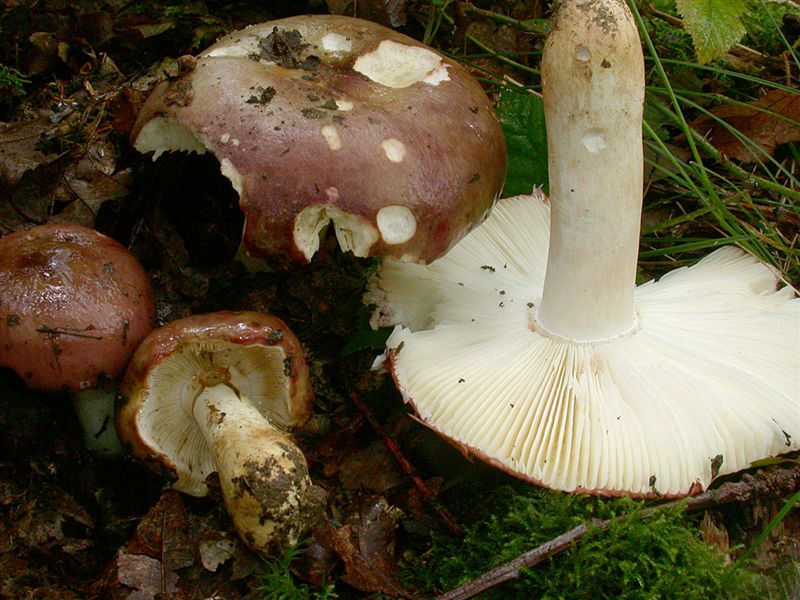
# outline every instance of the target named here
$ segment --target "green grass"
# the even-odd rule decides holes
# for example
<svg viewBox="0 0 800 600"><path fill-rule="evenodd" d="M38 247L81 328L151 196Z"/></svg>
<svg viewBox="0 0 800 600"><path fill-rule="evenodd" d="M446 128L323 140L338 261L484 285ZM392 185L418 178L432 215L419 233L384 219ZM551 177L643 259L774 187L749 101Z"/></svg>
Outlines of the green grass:
<svg viewBox="0 0 800 600"><path fill-rule="evenodd" d="M650 24L639 13L633 5L646 50L651 79L647 94L648 115L654 118L658 128L645 121L645 143L652 153L649 165L660 178L647 193L645 210L659 203L659 197L670 194L672 211L683 216L692 215L695 219L683 219L686 237L701 229L707 242L681 239L666 234L675 230L674 217L642 232L643 258L663 257L670 267L692 261L699 256L695 252L734 242L781 271L789 281L800 282L800 246L796 236L786 235L773 215L779 210L800 218L800 181L795 173L797 150L789 143L785 158L776 158L766 154L745 134L715 118L708 107L729 104L743 106L743 100L722 93L683 88L672 84L670 73L675 71L694 72L696 80L728 84L737 96L747 89L751 99L757 97L761 90L777 89L789 94L798 94L797 89L753 75L738 73L719 65L704 66L685 59L662 59L649 32ZM701 134L690 127L691 120L701 115L708 116L723 124L753 153L753 164L742 165L723 157ZM680 139L688 156L680 156L669 141Z"/></svg>
<svg viewBox="0 0 800 600"><path fill-rule="evenodd" d="M252 597L267 600L326 600L333 599L338 597L332 584L327 583L319 587L298 582L291 570L291 564L302 558L305 549L302 544L285 549L282 556L270 559L265 559L263 567L257 575Z"/></svg>
<svg viewBox="0 0 800 600"><path fill-rule="evenodd" d="M641 258L647 274L656 276L676 267L694 262L713 248L735 243L778 269L789 283L800 284L800 247L796 224L800 218L800 179L797 175L800 150L796 144L786 144L773 156L767 154L748 136L716 118L711 109L725 104L743 106L770 90L782 90L788 94L799 94L796 83L777 79L785 73L766 73L762 67L739 73L721 60L705 66L696 62L690 36L672 23L647 12L639 13L631 2L642 35L648 78L644 140L648 153L648 167L653 170L644 199L644 213L668 212L666 219L648 219L641 238ZM490 91L519 92L539 88L538 52L497 54L488 44L467 35L470 52L454 56L472 68L483 68L483 80ZM788 6L779 8L758 0L747 14L748 32L745 42L764 44L763 50L785 52L795 71L800 65L796 52L777 27ZM746 165L726 158L690 124L699 116L706 116L728 128L752 153L754 161ZM492 11L469 5L467 11L529 33L532 40L544 38L547 27L538 21L518 21ZM428 42L435 42L435 35L456 21L446 12L451 3L436 1L428 17ZM500 78L478 61L490 57L517 71L512 77ZM516 178L508 187L518 192L519 174L512 174ZM671 6L670 2L655 3L659 9ZM510 161L519 161L521 157L510 156ZM441 46L450 47L446 37Z"/></svg>
<svg viewBox="0 0 800 600"><path fill-rule="evenodd" d="M18 94L23 95L25 92L25 85L31 82L15 69L2 64L0 64L0 88L4 87Z"/></svg>

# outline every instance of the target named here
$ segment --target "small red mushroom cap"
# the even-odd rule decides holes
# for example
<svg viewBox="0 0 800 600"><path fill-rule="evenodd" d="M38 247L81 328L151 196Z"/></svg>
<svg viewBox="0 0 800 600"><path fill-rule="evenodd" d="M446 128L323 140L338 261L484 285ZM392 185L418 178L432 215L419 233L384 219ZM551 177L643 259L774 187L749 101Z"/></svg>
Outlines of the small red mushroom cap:
<svg viewBox="0 0 800 600"><path fill-rule="evenodd" d="M0 366L11 368L33 389L51 392L66 389L76 391L95 387L100 381L117 376L124 368L131 354L155 324L155 312L152 288L148 276L131 252L114 240L94 230L75 225L48 224L9 234L0 239Z"/></svg>

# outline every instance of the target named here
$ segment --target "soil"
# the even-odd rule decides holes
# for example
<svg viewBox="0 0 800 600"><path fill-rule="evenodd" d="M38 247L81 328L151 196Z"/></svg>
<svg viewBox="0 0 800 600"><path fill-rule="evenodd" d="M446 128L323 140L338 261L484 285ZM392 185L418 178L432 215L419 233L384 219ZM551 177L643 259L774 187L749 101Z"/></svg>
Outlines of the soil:
<svg viewBox="0 0 800 600"><path fill-rule="evenodd" d="M506 476L470 460L410 417L389 377L370 368L386 334L369 329L369 313L360 300L374 262L342 254L329 236L311 264L282 272L250 270L236 259L243 222L236 195L212 156L165 155L153 164L132 150L128 137L138 108L158 78L179 76L187 68L187 59L221 35L249 24L297 14L326 11L322 2L134 3L47 0L8 2L0 12L0 64L15 66L28 81L22 92L4 83L0 111L0 234L46 222L70 222L96 228L129 246L150 273L156 291L159 322L213 310L264 310L281 316L302 341L313 373L316 415L296 437L309 462L313 481L327 492L327 516L316 526L294 573L306 582L336 581L339 597L363 597L376 592L407 597L398 574L398 560L405 546L437 532L452 536L455 525L433 503L442 488L474 477L504 483ZM170 599L262 597L255 589L264 562L236 539L212 475L208 498L193 498L171 491L168 480L125 457L110 459L86 451L78 422L66 395L29 392L14 373L0 368L0 597L49 599L92 598ZM364 14L419 38L423 27L412 16L422 3L364 1ZM288 34L274 38L262 51L282 54L291 65L300 43ZM738 519L740 514L714 513L706 529L724 538L720 523ZM273 89L255 89L252 102L269 103ZM763 522L781 506L777 502L752 519Z"/></svg>

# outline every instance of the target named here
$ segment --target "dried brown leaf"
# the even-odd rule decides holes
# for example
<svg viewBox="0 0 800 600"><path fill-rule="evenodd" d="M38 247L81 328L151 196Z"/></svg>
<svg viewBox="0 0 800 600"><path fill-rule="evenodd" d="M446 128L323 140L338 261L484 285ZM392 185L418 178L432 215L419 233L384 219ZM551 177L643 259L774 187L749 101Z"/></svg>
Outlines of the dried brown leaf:
<svg viewBox="0 0 800 600"><path fill-rule="evenodd" d="M396 461L381 440L375 440L365 447L361 448L346 448L339 459L339 478L344 488L351 491L368 490L378 494L405 483L405 477L398 467Z"/></svg>
<svg viewBox="0 0 800 600"><path fill-rule="evenodd" d="M237 544L234 540L221 538L214 540L203 540L199 542L198 547L203 567L209 571L214 572L223 564L233 557L236 550Z"/></svg>
<svg viewBox="0 0 800 600"><path fill-rule="evenodd" d="M178 579L177 575L164 567L161 561L144 555L130 554L120 551L116 558L117 577L120 584L136 590L126 598L140 600L152 600L166 593L176 593Z"/></svg>
<svg viewBox="0 0 800 600"><path fill-rule="evenodd" d="M94 525L92 517L76 499L57 485L44 481L38 483L25 495L25 501L19 504L14 513L13 531L15 536L25 545L32 548L48 548L55 545L68 554L76 554L91 546L92 542L88 537L73 535L67 532L84 530L89 533Z"/></svg>
<svg viewBox="0 0 800 600"><path fill-rule="evenodd" d="M361 591L386 593L398 596L406 596L398 577L395 553L395 540L396 518L387 501L381 497L365 500L360 509L350 515L346 523L338 527L329 523L317 530L317 537L323 546L333 549L344 563L345 573L341 579L346 583Z"/></svg>
<svg viewBox="0 0 800 600"><path fill-rule="evenodd" d="M403 27L407 21L406 8L407 0L361 0L357 1L351 0L326 0L328 10L333 14L343 14L349 16L356 16L360 18L373 21L390 27Z"/></svg>
<svg viewBox="0 0 800 600"><path fill-rule="evenodd" d="M194 541L188 530L185 509L180 495L173 491L167 491L161 497L159 501L141 520L134 537L127 550L133 554L142 554L158 559L164 563L164 569L175 570L194 564Z"/></svg>
<svg viewBox="0 0 800 600"><path fill-rule="evenodd" d="M716 119L720 119L757 145L768 155L772 155L777 147L782 144L800 140L800 94L774 89L748 105L724 104L710 111L713 116L705 115L694 121L692 127L703 135L724 155L745 163L754 162L760 153L745 146L738 137Z"/></svg>
<svg viewBox="0 0 800 600"><path fill-rule="evenodd" d="M291 572L302 580L311 584L322 587L327 582L331 581L331 573L340 561L336 552L322 544L316 536L312 536L307 545L303 554L297 557L291 564ZM327 528L329 523L325 523L320 527Z"/></svg>
<svg viewBox="0 0 800 600"><path fill-rule="evenodd" d="M0 123L0 187L10 187L16 184L25 172L36 168L41 164L49 162L56 156L43 153L39 148L40 143L45 133L53 127L45 117L32 120L13 123Z"/></svg>

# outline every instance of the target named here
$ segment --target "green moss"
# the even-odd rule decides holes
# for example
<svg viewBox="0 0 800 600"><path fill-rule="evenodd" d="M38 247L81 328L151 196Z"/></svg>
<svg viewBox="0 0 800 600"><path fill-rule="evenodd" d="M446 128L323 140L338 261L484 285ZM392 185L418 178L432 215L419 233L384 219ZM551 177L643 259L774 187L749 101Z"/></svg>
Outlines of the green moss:
<svg viewBox="0 0 800 600"><path fill-rule="evenodd" d="M647 20L649 33L656 47L661 55L668 56L672 59L692 63L696 62L695 49L690 35L685 31L663 20L656 17L652 17Z"/></svg>
<svg viewBox="0 0 800 600"><path fill-rule="evenodd" d="M734 597L752 577L744 571L729 572L720 555L701 540L697 530L680 510L665 510L643 520L635 512L643 504L629 499L607 500L535 489L516 489L506 486L498 489L479 502L471 503L475 512L492 508L488 515L468 526L463 541L434 536L429 547L405 570L408 585L418 589L423 596L453 588L532 549L581 523L618 516L607 530L593 529L573 548L525 572L520 579L504 584L483 597L490 598L562 598L581 599L654 598L710 599Z"/></svg>

